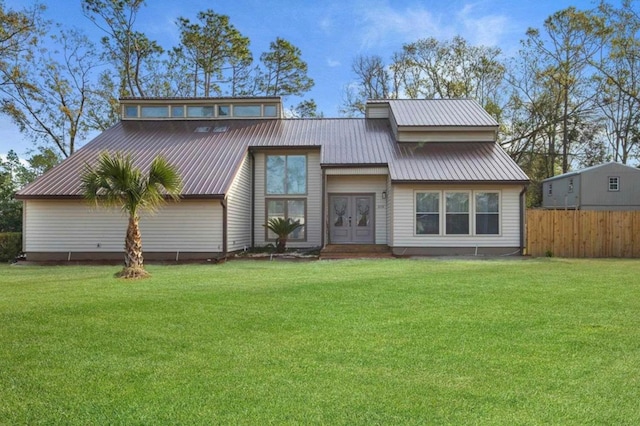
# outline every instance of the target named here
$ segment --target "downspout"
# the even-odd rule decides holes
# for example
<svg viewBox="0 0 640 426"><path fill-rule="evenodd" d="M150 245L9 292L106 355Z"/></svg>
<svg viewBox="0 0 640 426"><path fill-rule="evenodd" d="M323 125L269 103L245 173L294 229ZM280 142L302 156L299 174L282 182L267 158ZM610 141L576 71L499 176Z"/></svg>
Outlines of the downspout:
<svg viewBox="0 0 640 426"><path fill-rule="evenodd" d="M526 199L527 185L524 185L522 190L520 193L520 255L524 255L524 252L526 248L526 228L525 230L526 222Z"/></svg>
<svg viewBox="0 0 640 426"><path fill-rule="evenodd" d="M250 190L251 194L250 199L250 240L251 248L255 247L255 157L252 151L250 153L251 169L251 186Z"/></svg>
<svg viewBox="0 0 640 426"><path fill-rule="evenodd" d="M222 249L223 259L227 260L227 228L228 224L227 211L227 200L225 199L221 199L220 202L221 205L223 210L223 238Z"/></svg>
<svg viewBox="0 0 640 426"><path fill-rule="evenodd" d="M321 217L321 249L324 249L325 245L326 223L327 217L326 219L327 214L326 207L325 202L326 204L326 169L322 168L322 187L321 212L322 210Z"/></svg>

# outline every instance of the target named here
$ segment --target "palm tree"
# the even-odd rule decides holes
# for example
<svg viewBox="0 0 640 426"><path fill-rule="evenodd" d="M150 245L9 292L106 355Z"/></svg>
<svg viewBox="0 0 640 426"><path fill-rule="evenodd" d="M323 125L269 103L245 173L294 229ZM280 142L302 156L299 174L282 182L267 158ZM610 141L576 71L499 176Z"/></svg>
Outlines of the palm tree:
<svg viewBox="0 0 640 426"><path fill-rule="evenodd" d="M278 237L276 241L276 252L281 253L285 251L287 241L289 235L297 229L303 226L298 219L295 223L291 218L285 219L281 217L278 217L269 219L266 225L263 225L276 234Z"/></svg>
<svg viewBox="0 0 640 426"><path fill-rule="evenodd" d="M160 205L164 203L167 196L177 201L181 185L181 179L176 169L160 156L154 158L145 176L140 169L134 166L130 156L119 153L111 154L104 152L100 156L95 168L86 164L81 179L81 187L85 198L92 204L119 207L128 214L129 218L125 241L125 266L118 276L125 278L142 278L148 276L143 264L142 245L141 235L139 227L139 215L142 210L155 211Z"/></svg>

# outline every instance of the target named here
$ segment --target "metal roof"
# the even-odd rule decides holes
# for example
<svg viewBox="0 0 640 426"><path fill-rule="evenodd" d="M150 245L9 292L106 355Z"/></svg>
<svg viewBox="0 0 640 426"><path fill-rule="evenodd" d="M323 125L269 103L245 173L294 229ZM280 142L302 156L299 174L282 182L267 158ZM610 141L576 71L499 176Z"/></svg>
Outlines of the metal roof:
<svg viewBox="0 0 640 426"><path fill-rule="evenodd" d="M444 99L410 100L405 99L403 100L389 100L387 101L398 126L437 127L456 127L460 126L479 127L497 127L498 124L493 117L484 110L478 102L468 99Z"/></svg>
<svg viewBox="0 0 640 426"><path fill-rule="evenodd" d="M634 172L640 172L640 169L624 164L612 161L604 163L587 167L582 169L568 172L558 175L547 178L541 182L546 182L578 175L591 172L591 171L603 168L608 169L624 170L628 170Z"/></svg>
<svg viewBox="0 0 640 426"><path fill-rule="evenodd" d="M462 143L450 143L398 144L394 157L388 164L392 181L461 182L500 182L523 183L528 182L529 178L497 143Z"/></svg>
<svg viewBox="0 0 640 426"><path fill-rule="evenodd" d="M101 134L60 164L17 193L17 198L81 197L80 178L85 165L94 163L102 151L129 153L138 167L147 168L156 155L162 155L178 169L183 181L182 195L186 198L223 197L227 192L248 150L303 147L320 149L322 167L340 166L351 167L388 165L391 179L395 181L472 181L527 182L528 178L508 155L496 143L428 143L422 144L396 143L388 119L278 119L272 120L252 119L232 120L194 120L122 121ZM206 132L195 130L202 127L210 127Z"/></svg>

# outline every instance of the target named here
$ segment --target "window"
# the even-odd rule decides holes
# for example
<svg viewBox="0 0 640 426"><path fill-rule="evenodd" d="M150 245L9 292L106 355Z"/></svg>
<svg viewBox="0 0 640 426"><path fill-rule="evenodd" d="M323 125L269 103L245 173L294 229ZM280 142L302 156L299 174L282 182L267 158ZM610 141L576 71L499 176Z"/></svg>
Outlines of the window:
<svg viewBox="0 0 640 426"><path fill-rule="evenodd" d="M548 183L548 195L551 196L553 192L553 190L552 183Z"/></svg>
<svg viewBox="0 0 640 426"><path fill-rule="evenodd" d="M225 117L230 115L230 109L229 105L218 105L217 110L217 115L220 117Z"/></svg>
<svg viewBox="0 0 640 426"><path fill-rule="evenodd" d="M276 117L277 111L277 109L275 105L265 105L263 108L265 117Z"/></svg>
<svg viewBox="0 0 640 426"><path fill-rule="evenodd" d="M446 234L469 234L469 194L465 192L450 192L445 193L446 205L446 211L445 226Z"/></svg>
<svg viewBox="0 0 640 426"><path fill-rule="evenodd" d="M294 221L299 221L303 226L297 229L289 235L289 240L297 240L301 241L306 239L306 199L266 199L266 205L267 209L266 214L266 219L267 221L273 218L280 217L286 219L290 219ZM266 240L274 240L278 237L273 232L267 229L266 232Z"/></svg>
<svg viewBox="0 0 640 426"><path fill-rule="evenodd" d="M146 118L163 118L168 117L168 106L141 106L141 117Z"/></svg>
<svg viewBox="0 0 640 426"><path fill-rule="evenodd" d="M233 115L236 117L261 117L261 109L260 105L236 105L233 109Z"/></svg>
<svg viewBox="0 0 640 426"><path fill-rule="evenodd" d="M499 235L501 222L500 211L501 198L500 191L415 191L415 235L443 235L441 229L445 230L444 235Z"/></svg>
<svg viewBox="0 0 640 426"><path fill-rule="evenodd" d="M439 210L440 200L440 194L437 192L417 192L415 203L416 209L416 234L433 234L438 235L440 232L440 228L439 224L440 220Z"/></svg>
<svg viewBox="0 0 640 426"><path fill-rule="evenodd" d="M608 191L619 191L620 187L620 178L618 177L609 177L608 180Z"/></svg>
<svg viewBox="0 0 640 426"><path fill-rule="evenodd" d="M184 117L184 107L182 106L172 106L171 109L171 116L174 117Z"/></svg>
<svg viewBox="0 0 640 426"><path fill-rule="evenodd" d="M475 233L478 235L499 234L499 193L487 192L475 192L475 210L476 224Z"/></svg>
<svg viewBox="0 0 640 426"><path fill-rule="evenodd" d="M266 158L266 194L295 194L297 195L306 194L306 180L307 174L306 155L268 155Z"/></svg>
<svg viewBox="0 0 640 426"><path fill-rule="evenodd" d="M137 118L138 116L138 107L136 106L126 106L125 109L125 117L130 118Z"/></svg>
<svg viewBox="0 0 640 426"><path fill-rule="evenodd" d="M214 106L187 106L187 117L214 117Z"/></svg>
<svg viewBox="0 0 640 426"><path fill-rule="evenodd" d="M569 181L568 192L571 193L573 192L574 186L574 182L573 178L570 178Z"/></svg>

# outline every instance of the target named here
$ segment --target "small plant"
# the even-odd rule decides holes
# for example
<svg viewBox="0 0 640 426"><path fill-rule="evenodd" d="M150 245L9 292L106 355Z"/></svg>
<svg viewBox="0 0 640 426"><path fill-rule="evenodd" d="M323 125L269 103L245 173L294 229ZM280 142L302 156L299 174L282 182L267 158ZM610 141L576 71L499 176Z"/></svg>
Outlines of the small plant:
<svg viewBox="0 0 640 426"><path fill-rule="evenodd" d="M548 257L553 257L553 253L552 251L548 249L548 250L545 251L545 256Z"/></svg>
<svg viewBox="0 0 640 426"><path fill-rule="evenodd" d="M290 234L299 228L303 226L299 220L295 221L291 220L290 218L286 219L279 217L269 219L265 227L273 232L278 236L276 242L276 253L282 253L285 251L288 238Z"/></svg>

